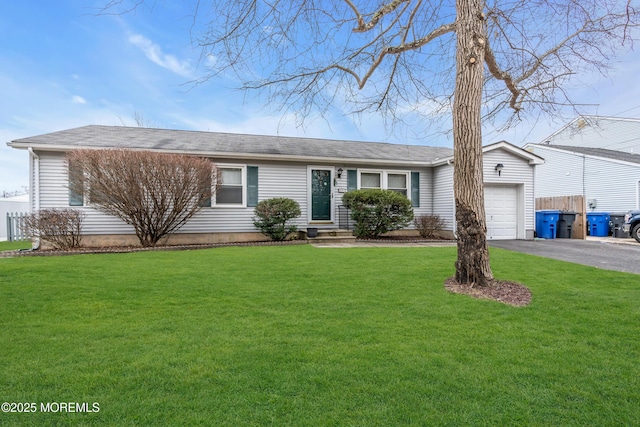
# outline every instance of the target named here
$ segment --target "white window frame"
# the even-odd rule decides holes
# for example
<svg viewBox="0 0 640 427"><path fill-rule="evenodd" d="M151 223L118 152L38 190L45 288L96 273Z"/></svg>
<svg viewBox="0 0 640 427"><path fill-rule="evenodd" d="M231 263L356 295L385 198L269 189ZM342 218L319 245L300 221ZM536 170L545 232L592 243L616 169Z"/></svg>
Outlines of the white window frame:
<svg viewBox="0 0 640 427"><path fill-rule="evenodd" d="M357 189L362 189L363 187L361 186L362 182L361 175L364 173L373 173L381 175L381 189L389 190L388 179L389 175L406 175L406 196L408 200L411 200L411 190L412 186L411 179L411 171L403 170L389 170L367 169L357 169ZM370 187L364 187L366 188L372 188Z"/></svg>
<svg viewBox="0 0 640 427"><path fill-rule="evenodd" d="M389 175L405 175L405 197L411 201L411 171L385 171L384 175L385 189L394 190L397 190L389 187Z"/></svg>
<svg viewBox="0 0 640 427"><path fill-rule="evenodd" d="M368 189L377 188L379 187L362 187L362 174L379 174L380 178L380 184L382 186L378 188L382 189L383 189L385 180L384 175L384 171L380 170L365 170L367 169L360 170L359 168L357 176L357 188L360 189Z"/></svg>
<svg viewBox="0 0 640 427"><path fill-rule="evenodd" d="M216 164L218 172L221 176L222 172L222 169L241 169L242 203L218 203L217 198L217 192L215 191L218 187L217 182L215 184L212 189L212 207L223 208L233 208L246 207L247 203L247 188L246 165L236 164Z"/></svg>

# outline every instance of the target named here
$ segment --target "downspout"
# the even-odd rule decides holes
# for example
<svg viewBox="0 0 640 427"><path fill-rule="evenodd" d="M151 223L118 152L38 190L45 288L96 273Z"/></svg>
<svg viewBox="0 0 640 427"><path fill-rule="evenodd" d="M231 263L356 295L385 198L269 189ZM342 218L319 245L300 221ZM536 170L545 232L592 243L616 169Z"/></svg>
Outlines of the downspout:
<svg viewBox="0 0 640 427"><path fill-rule="evenodd" d="M33 179L32 198L32 207L34 210L36 212L40 210L40 172L39 156L33 151L32 147L28 147L28 151L30 155L33 159L33 173L31 179ZM32 244L31 250L38 250L40 247L40 238L38 236Z"/></svg>
<svg viewBox="0 0 640 427"><path fill-rule="evenodd" d="M586 200L586 156L584 153L582 156L583 163L582 161L582 188L583 200L587 201Z"/></svg>

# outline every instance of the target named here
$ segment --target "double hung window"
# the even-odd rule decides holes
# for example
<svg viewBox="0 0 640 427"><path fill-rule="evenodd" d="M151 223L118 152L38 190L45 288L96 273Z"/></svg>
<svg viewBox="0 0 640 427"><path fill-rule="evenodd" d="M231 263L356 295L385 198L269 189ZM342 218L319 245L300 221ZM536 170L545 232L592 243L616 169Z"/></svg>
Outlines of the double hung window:
<svg viewBox="0 0 640 427"><path fill-rule="evenodd" d="M245 183L245 171L244 167L234 167L220 166L219 171L220 181L215 198L215 205L219 206L224 205L232 205L236 206L240 205L244 205Z"/></svg>
<svg viewBox="0 0 640 427"><path fill-rule="evenodd" d="M408 186L410 179L410 172L398 171L381 171L359 170L359 184L358 188L363 189L374 189L374 188L391 190L399 193L409 198Z"/></svg>

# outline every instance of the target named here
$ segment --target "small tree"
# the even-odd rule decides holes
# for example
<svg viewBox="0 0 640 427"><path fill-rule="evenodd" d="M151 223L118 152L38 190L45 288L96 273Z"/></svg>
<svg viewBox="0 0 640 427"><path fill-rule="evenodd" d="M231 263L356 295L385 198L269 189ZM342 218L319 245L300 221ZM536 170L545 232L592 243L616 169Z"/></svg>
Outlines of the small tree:
<svg viewBox="0 0 640 427"><path fill-rule="evenodd" d="M364 238L376 238L389 231L396 230L407 226L413 218L413 210L411 206L411 202L403 195L390 190L370 189L363 189L348 192L344 195L342 200L344 205L351 210L351 217L356 223L354 233L357 237Z"/></svg>
<svg viewBox="0 0 640 427"><path fill-rule="evenodd" d="M82 225L84 218L84 212L74 209L43 209L30 214L23 218L23 227L25 234L33 238L37 238L49 242L56 249L65 250L75 248L80 246Z"/></svg>
<svg viewBox="0 0 640 427"><path fill-rule="evenodd" d="M90 205L101 211L119 218L133 227L142 246L147 247L155 246L160 239L178 230L206 204L210 202L213 184L216 180L217 169L211 161L201 158L183 155L121 149L107 150L75 150L68 154L67 161L74 166L70 169L70 188L74 193L83 194L86 187Z"/></svg>
<svg viewBox="0 0 640 427"><path fill-rule="evenodd" d="M288 225L287 222L301 215L301 210L297 201L287 198L273 198L259 202L254 210L255 216L253 220L255 226L264 234L276 241L282 241L291 233L297 231L297 225Z"/></svg>

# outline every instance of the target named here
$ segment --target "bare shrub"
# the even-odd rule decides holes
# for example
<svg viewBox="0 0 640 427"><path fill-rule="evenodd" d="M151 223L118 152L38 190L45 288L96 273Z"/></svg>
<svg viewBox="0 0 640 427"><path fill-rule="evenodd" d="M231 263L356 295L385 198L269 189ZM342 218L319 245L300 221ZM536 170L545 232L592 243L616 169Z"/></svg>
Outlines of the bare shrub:
<svg viewBox="0 0 640 427"><path fill-rule="evenodd" d="M25 232L28 236L47 241L56 249L63 250L79 247L81 242L81 231L84 218L84 212L74 209L43 209L39 211L28 215L23 220L23 227Z"/></svg>
<svg viewBox="0 0 640 427"><path fill-rule="evenodd" d="M184 155L122 149L110 149L106 150L74 150L67 154L67 161L74 166L70 171L70 191L82 194L88 186L89 205L108 214L115 216L132 226L142 246L147 247L155 246L160 239L177 231L205 205L210 203L213 183L217 182L217 167L210 161L203 158Z"/></svg>
<svg viewBox="0 0 640 427"><path fill-rule="evenodd" d="M429 239L439 238L444 229L446 225L445 221L441 217L437 215L419 215L414 218L414 226L418 231L421 237Z"/></svg>

